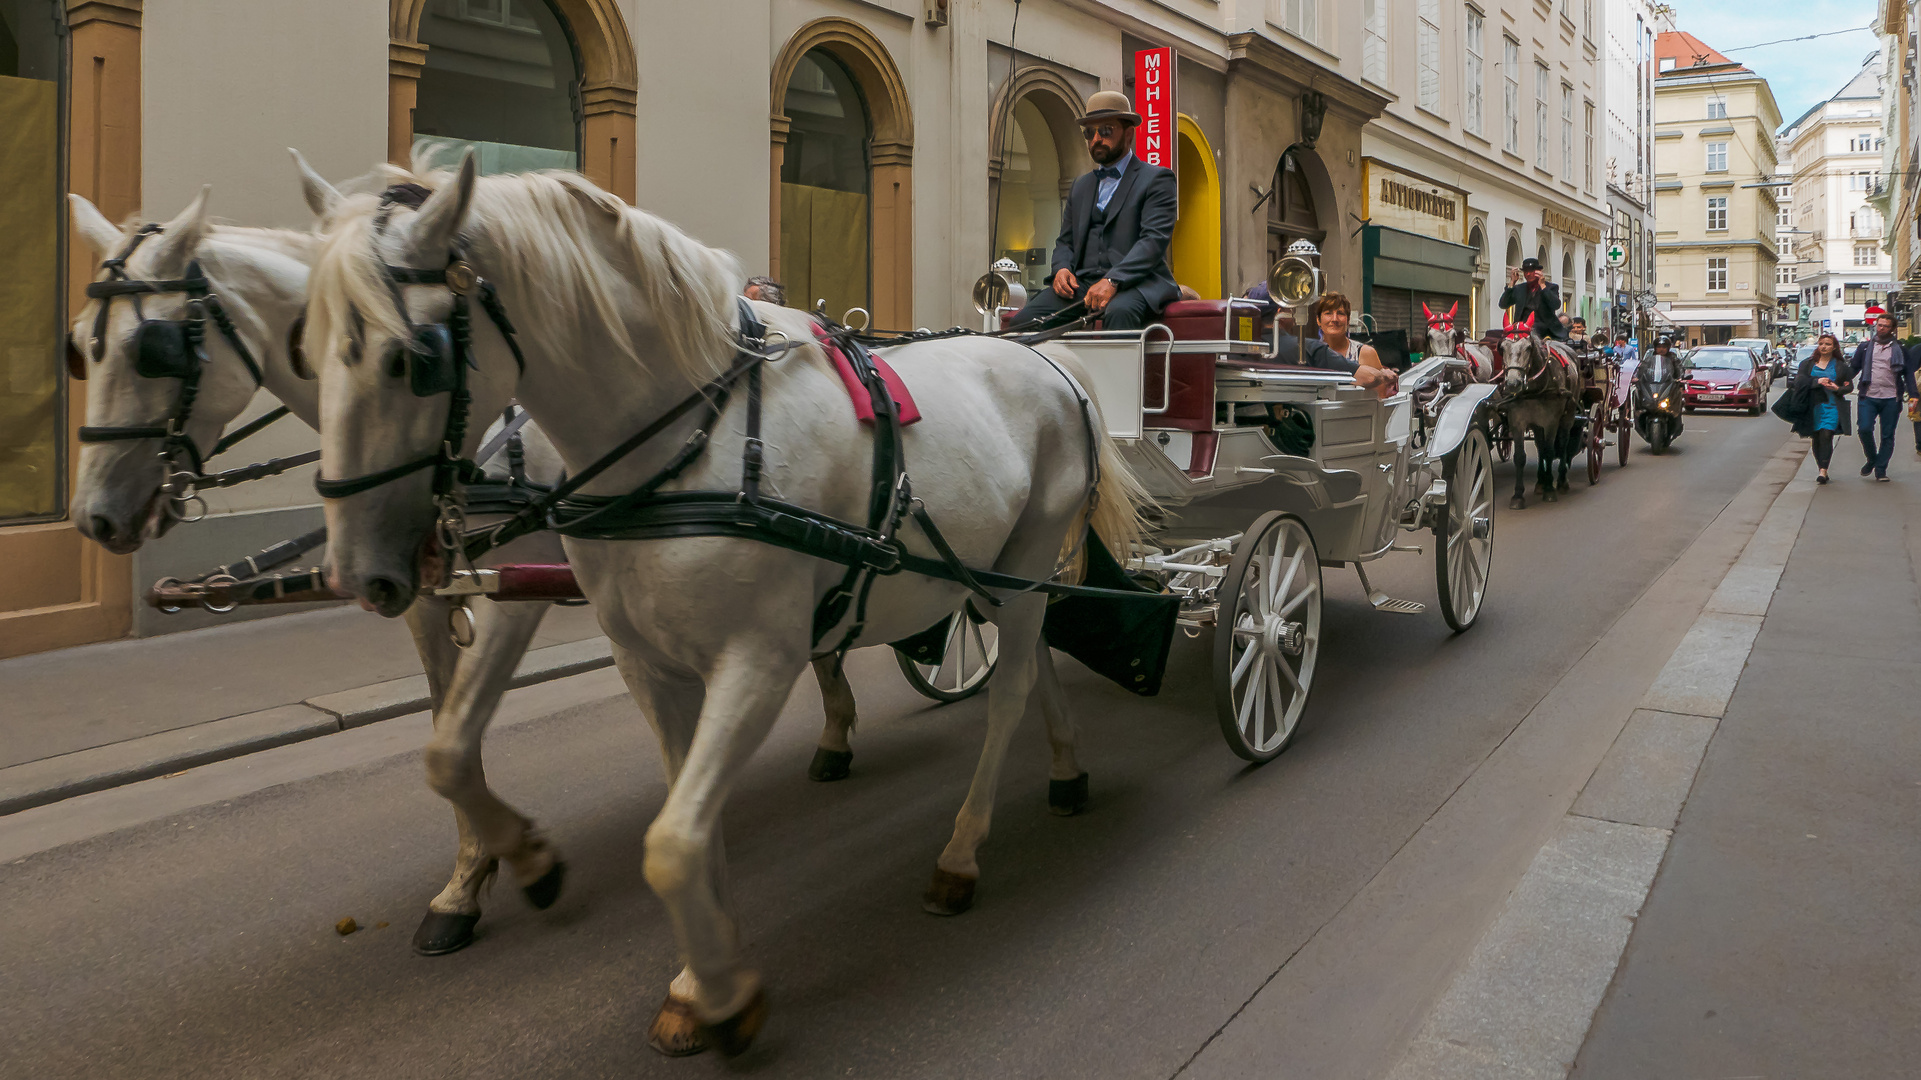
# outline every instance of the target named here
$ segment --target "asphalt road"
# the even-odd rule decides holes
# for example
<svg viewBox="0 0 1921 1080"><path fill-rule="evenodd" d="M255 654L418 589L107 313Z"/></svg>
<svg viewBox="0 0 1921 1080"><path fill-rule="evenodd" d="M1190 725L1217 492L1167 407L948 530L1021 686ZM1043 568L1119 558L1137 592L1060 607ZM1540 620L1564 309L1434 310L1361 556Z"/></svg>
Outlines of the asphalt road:
<svg viewBox="0 0 1921 1080"><path fill-rule="evenodd" d="M1479 626L1454 638L1439 617L1375 614L1350 573L1330 571L1323 657L1304 733L1278 761L1247 769L1223 745L1213 717L1207 641L1178 642L1161 696L1137 700L1068 661L1061 672L1079 719L1095 804L1085 816L1058 820L1044 810L1047 752L1038 722L1022 730L1009 763L975 910L954 920L923 914L918 900L972 773L985 701L934 708L910 692L885 653L868 649L850 662L863 713L851 780L818 786L803 776L818 729L818 693L805 681L732 800L725 820L733 882L751 958L766 977L773 1016L757 1047L738 1061L666 1061L645 1048L644 1031L676 967L670 930L641 873L642 835L664 795L652 736L629 701L612 698L502 730L488 745L489 780L544 828L571 864L566 893L552 910L536 913L507 885L494 890L475 946L436 960L411 955L407 936L451 864L453 826L412 752L326 772L24 857L0 871L0 1077L349 1077L698 1076L720 1071L783 1077L1172 1077L1350 899L1751 477L1787 434L1771 417L1698 416L1670 456L1636 455L1555 503L1508 512L1503 465L1492 589ZM1432 554L1385 559L1371 575L1389 594L1434 603ZM369 928L342 939L332 927L344 915Z"/></svg>

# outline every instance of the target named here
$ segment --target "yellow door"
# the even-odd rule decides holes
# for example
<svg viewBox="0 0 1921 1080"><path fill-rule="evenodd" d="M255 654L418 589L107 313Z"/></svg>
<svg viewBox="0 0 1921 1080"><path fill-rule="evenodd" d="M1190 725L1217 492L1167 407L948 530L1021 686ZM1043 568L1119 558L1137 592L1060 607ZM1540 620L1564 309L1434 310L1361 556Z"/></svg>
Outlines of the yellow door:
<svg viewBox="0 0 1921 1080"><path fill-rule="evenodd" d="M1212 149L1203 133L1190 117L1181 113L1177 123L1177 157L1179 188L1179 218L1173 235L1170 253L1171 268L1177 282L1191 288L1203 298L1222 298L1221 207L1218 170Z"/></svg>

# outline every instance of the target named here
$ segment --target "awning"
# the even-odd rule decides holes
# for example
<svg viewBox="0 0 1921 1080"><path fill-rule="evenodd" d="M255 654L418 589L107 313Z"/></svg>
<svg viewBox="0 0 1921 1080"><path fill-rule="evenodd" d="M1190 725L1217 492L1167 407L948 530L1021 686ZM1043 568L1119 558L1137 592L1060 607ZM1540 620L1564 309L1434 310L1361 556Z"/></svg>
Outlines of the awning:
<svg viewBox="0 0 1921 1080"><path fill-rule="evenodd" d="M1752 323L1756 321L1756 309L1752 307L1732 308L1702 308L1688 309L1674 308L1664 313L1670 322L1681 325L1712 325Z"/></svg>

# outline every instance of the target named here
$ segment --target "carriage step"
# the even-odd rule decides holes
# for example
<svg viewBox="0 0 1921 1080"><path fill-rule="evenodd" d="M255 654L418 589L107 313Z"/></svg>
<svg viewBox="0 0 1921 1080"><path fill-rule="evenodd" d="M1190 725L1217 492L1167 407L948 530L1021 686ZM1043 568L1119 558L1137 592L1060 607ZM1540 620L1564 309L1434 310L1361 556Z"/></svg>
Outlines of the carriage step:
<svg viewBox="0 0 1921 1080"><path fill-rule="evenodd" d="M1369 593L1368 599L1376 610L1390 613L1411 614L1423 614L1427 605L1418 602L1393 598L1380 591Z"/></svg>
<svg viewBox="0 0 1921 1080"><path fill-rule="evenodd" d="M1361 564L1357 562L1354 567L1370 603L1376 610L1390 613L1409 614L1423 614L1427 605L1418 602L1396 599L1373 587Z"/></svg>

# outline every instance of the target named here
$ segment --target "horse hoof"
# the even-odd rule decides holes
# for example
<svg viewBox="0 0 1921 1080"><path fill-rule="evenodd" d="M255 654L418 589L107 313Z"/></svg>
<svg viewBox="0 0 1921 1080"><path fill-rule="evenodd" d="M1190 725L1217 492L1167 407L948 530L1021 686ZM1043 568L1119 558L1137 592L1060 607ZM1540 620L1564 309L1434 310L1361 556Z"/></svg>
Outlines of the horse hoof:
<svg viewBox="0 0 1921 1080"><path fill-rule="evenodd" d="M807 771L808 779L819 782L828 782L841 780L850 776L850 766L853 755L852 751L836 751L818 747Z"/></svg>
<svg viewBox="0 0 1921 1080"><path fill-rule="evenodd" d="M1050 812L1058 816L1073 816L1086 808L1089 801L1089 776L1085 771L1071 780L1049 780L1048 805Z"/></svg>
<svg viewBox="0 0 1921 1080"><path fill-rule="evenodd" d="M420 956L438 956L460 951L475 939L474 928L480 918L479 914L449 914L430 910L423 918L412 938L412 950Z"/></svg>
<svg viewBox="0 0 1921 1080"><path fill-rule="evenodd" d="M669 995L660 1008L649 1029L647 1040L649 1047L662 1055L670 1057L685 1057L701 1053L709 1047L691 1003Z"/></svg>
<svg viewBox="0 0 1921 1080"><path fill-rule="evenodd" d="M557 859L549 870L533 883L523 886L522 890L528 902L537 909L544 910L552 906L559 897L565 874L565 864Z"/></svg>
<svg viewBox="0 0 1921 1080"><path fill-rule="evenodd" d="M745 1052L764 1025L768 1010L764 991L756 990L755 994L743 1008L733 1016L714 1024L701 1026L700 1035L706 1042L727 1057L735 1057Z"/></svg>
<svg viewBox="0 0 1921 1080"><path fill-rule="evenodd" d="M1522 497L1516 496L1510 499L1510 509L1515 510L1524 510L1527 506L1527 501Z"/></svg>
<svg viewBox="0 0 1921 1080"><path fill-rule="evenodd" d="M1542 501L1550 503L1558 502L1558 493L1552 489L1547 489L1540 494Z"/></svg>
<svg viewBox="0 0 1921 1080"><path fill-rule="evenodd" d="M943 916L954 916L965 912L971 907L977 878L954 874L937 867L932 880L923 898L923 908L930 913Z"/></svg>

